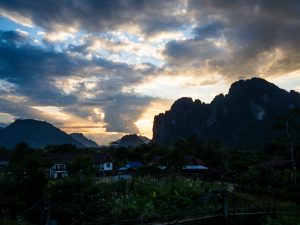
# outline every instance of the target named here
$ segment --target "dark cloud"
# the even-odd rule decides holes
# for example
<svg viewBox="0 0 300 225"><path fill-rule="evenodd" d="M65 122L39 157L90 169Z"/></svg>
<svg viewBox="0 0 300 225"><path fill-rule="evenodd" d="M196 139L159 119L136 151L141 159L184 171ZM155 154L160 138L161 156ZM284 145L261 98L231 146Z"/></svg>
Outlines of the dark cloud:
<svg viewBox="0 0 300 225"><path fill-rule="evenodd" d="M1 43L3 43L9 45L11 44L14 45L17 43L27 42L27 40L26 36L23 35L14 31L0 31L0 37Z"/></svg>
<svg viewBox="0 0 300 225"><path fill-rule="evenodd" d="M13 115L17 118L24 119L29 119L33 118L39 120L50 121L57 126L61 126L63 121L59 118L54 118L51 116L37 109L31 107L25 99L25 101L20 99L19 100L13 99L6 99L2 97L0 97L0 112L8 113L9 114Z"/></svg>
<svg viewBox="0 0 300 225"><path fill-rule="evenodd" d="M141 96L137 96L132 94L121 94L111 97L109 104L104 105L103 109L106 113L104 119L105 124L106 122L106 130L109 131L122 132L139 133L137 126L133 123L138 120L140 116L154 98L150 97Z"/></svg>
<svg viewBox="0 0 300 225"><path fill-rule="evenodd" d="M191 40L176 41L172 41L167 43L163 52L165 56L169 66L171 66L179 68L183 66L187 68L200 67L205 65L206 61L214 59L218 57L222 54L222 50L216 47L213 42L205 40L197 39L189 39Z"/></svg>
<svg viewBox="0 0 300 225"><path fill-rule="evenodd" d="M210 22L206 24L205 24L202 26L201 26L194 28L195 39L200 39L215 38L219 37L222 34L223 30L223 24L218 22Z"/></svg>
<svg viewBox="0 0 300 225"><path fill-rule="evenodd" d="M75 98L71 96L62 95L60 90L51 84L54 77L69 76L73 74L82 66L85 66L83 61L80 66L64 53L56 52L50 49L45 49L36 46L27 38L16 32L10 31L0 33L0 78L5 80L17 86L16 91L20 94L30 97L35 100L40 104L45 105L58 105L73 102L77 102Z"/></svg>
<svg viewBox="0 0 300 225"><path fill-rule="evenodd" d="M13 88L10 90L2 90L2 94L13 95L17 98L24 97L27 99L20 105L16 102L12 101L1 102L0 108L0 112L10 113L18 117L29 118L50 119L37 110L30 106L53 106L62 107L64 111L84 118L88 118L95 122L103 122L101 117L94 113L93 109L97 107L101 108L105 114L104 122L107 124L106 128L110 131L137 132L137 127L133 124L143 111L151 99L150 97L141 97L137 96L133 93L129 95L122 94L123 88L140 82L148 76L156 73L157 68L150 64L145 64L142 69L135 69L131 66L127 64L113 62L103 58L97 57L90 59L83 58L83 55L72 56L66 51L56 51L52 48L45 48L37 46L29 39L16 32L1 32L0 33L0 79L12 84ZM70 78L77 81L74 90L69 93L64 90L64 85L58 86L55 81L62 81ZM89 82L93 82L94 86L91 88L87 87ZM89 81L92 77L95 81Z"/></svg>
<svg viewBox="0 0 300 225"><path fill-rule="evenodd" d="M134 123L139 119L142 114L149 106L151 102L156 101L161 99L153 97L138 95L134 93L126 93L118 92L120 93L106 95L106 94L99 93L99 95L92 99L86 100L75 106L68 106L64 107L64 111L70 112L84 118L88 117L94 122L104 122L105 124L104 128L109 132L136 133L140 133L137 127ZM95 107L101 109L105 113L104 118L98 117L100 116L92 112Z"/></svg>
<svg viewBox="0 0 300 225"><path fill-rule="evenodd" d="M15 80L24 78L25 74L30 72L30 76L35 78L51 76L67 76L75 72L78 68L78 64L74 61L67 55L63 53L54 51L53 49L47 49L39 47L33 44L29 38L25 37L17 32L11 31L1 31L0 36L0 45L1 51L0 50L1 65L1 75L10 76Z"/></svg>
<svg viewBox="0 0 300 225"><path fill-rule="evenodd" d="M236 0L229 0L225 1L221 0L189 0L189 9L199 17L214 18L231 17L237 19L236 15L241 16L241 19L248 17L249 20L257 18L270 18L277 21L292 21L296 20L300 13L300 2L297 0L290 0L286 1L276 0L256 0L252 1ZM237 20L234 22L242 22L241 20Z"/></svg>
<svg viewBox="0 0 300 225"><path fill-rule="evenodd" d="M300 56L296 49L300 50L300 2L295 0L287 1L273 1L269 0L255 1L251 1L231 0L227 1L215 0L206 1L198 0L190 0L188 6L188 11L193 17L197 25L194 29L194 37L190 39L182 41L171 41L165 46L164 53L166 59L169 65L175 65L182 68L190 68L191 66L200 68L205 65L207 72L216 72L231 80L248 76L255 74L263 76L275 76L300 69Z"/></svg>
<svg viewBox="0 0 300 225"><path fill-rule="evenodd" d="M29 17L35 24L49 30L56 30L62 26L71 26L90 31L101 31L110 30L126 24L130 25L134 24L139 26L146 34L151 34L164 30L176 29L183 24L184 18L175 16L174 13L182 2L173 0L166 0L162 1L158 0L83 0L72 1L66 0L61 1L45 0L41 1L29 0L25 1L21 0L11 0L9 1L1 1L0 8L19 14L25 17Z"/></svg>

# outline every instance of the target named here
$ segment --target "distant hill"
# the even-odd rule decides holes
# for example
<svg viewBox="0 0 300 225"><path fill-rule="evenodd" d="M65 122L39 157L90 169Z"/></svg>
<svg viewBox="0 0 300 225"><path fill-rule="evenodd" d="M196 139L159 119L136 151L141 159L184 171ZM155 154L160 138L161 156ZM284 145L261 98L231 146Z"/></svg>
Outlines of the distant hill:
<svg viewBox="0 0 300 225"><path fill-rule="evenodd" d="M86 137L81 133L73 133L69 134L72 138L84 145L86 147L99 147L99 145L94 141L90 139L89 139Z"/></svg>
<svg viewBox="0 0 300 225"><path fill-rule="evenodd" d="M0 123L0 129L1 129L7 126L8 125L4 123Z"/></svg>
<svg viewBox="0 0 300 225"><path fill-rule="evenodd" d="M135 147L140 145L149 143L150 141L151 140L146 137L142 136L138 136L137 134L129 134L124 136L120 139L113 142L114 144L114 146L121 147Z"/></svg>
<svg viewBox="0 0 300 225"><path fill-rule="evenodd" d="M151 139L150 139L147 137L139 135L138 137L143 140L144 143L146 144L150 143Z"/></svg>
<svg viewBox="0 0 300 225"><path fill-rule="evenodd" d="M257 78L253 78L248 80L241 80L232 84L227 95L221 94L215 97L209 105L198 100L193 101L192 98L185 97L175 101L170 110L155 116L153 127L153 142L159 144L166 146L173 145L178 139L183 138L195 137L199 140L215 140L227 145L246 148L253 147L260 147L283 133L272 128L276 122L274 119L292 109L300 108L300 93L293 91L288 92L263 79Z"/></svg>
<svg viewBox="0 0 300 225"><path fill-rule="evenodd" d="M14 122L8 126L0 130L0 146L4 146L8 148L12 148L13 147L20 142L26 142L30 146L35 148L39 147L43 147L47 145L54 144L58 145L61 144L72 144L78 147L85 147L81 143L77 141L67 134L49 123L43 121L39 121L31 119L27 119L23 120L19 119Z"/></svg>

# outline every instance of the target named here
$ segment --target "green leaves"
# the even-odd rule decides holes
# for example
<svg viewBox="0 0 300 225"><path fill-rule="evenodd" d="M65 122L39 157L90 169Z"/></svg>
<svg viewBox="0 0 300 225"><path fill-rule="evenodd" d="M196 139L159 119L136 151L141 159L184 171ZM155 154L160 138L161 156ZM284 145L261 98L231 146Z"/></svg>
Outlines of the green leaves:
<svg viewBox="0 0 300 225"><path fill-rule="evenodd" d="M71 163L71 174L77 176L89 176L87 177L94 176L96 172L95 166L94 168L93 166L91 157L87 155L83 155L74 159Z"/></svg>
<svg viewBox="0 0 300 225"><path fill-rule="evenodd" d="M155 190L152 194L152 197L155 199L157 195Z"/></svg>

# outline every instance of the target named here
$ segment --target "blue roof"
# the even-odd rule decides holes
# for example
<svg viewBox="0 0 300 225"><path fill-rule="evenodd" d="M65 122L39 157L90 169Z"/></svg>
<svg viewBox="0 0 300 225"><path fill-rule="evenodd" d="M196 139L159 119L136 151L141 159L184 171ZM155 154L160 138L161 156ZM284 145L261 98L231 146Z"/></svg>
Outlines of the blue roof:
<svg viewBox="0 0 300 225"><path fill-rule="evenodd" d="M142 166L142 163L140 162L128 162L126 165L118 169L120 171L125 171L129 169L134 169L138 168Z"/></svg>
<svg viewBox="0 0 300 225"><path fill-rule="evenodd" d="M128 162L126 165L126 167L133 168L137 168L142 166L142 163L140 162Z"/></svg>
<svg viewBox="0 0 300 225"><path fill-rule="evenodd" d="M185 170L207 170L208 168L204 166L200 165L185 165L187 166L183 166L182 169Z"/></svg>
<svg viewBox="0 0 300 225"><path fill-rule="evenodd" d="M129 169L129 167L125 167L127 166L123 167L122 167L117 170L119 171L125 171Z"/></svg>

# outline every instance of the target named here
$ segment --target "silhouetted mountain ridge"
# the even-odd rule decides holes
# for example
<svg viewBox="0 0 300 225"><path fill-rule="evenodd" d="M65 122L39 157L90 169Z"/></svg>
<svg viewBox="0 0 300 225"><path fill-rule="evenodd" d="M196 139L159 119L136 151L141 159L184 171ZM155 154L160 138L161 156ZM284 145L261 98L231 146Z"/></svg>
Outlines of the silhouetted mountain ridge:
<svg viewBox="0 0 300 225"><path fill-rule="evenodd" d="M300 94L294 91L288 92L263 79L257 78L253 78L248 80L241 80L232 84L227 95L220 94L216 96L210 104L203 103L199 100L192 101L192 98L185 97L175 101L170 110L155 116L153 127L153 142L167 146L174 144L177 139L183 138L196 137L200 140L216 140L228 145L243 147L258 147L275 138L278 132L272 128L275 122L274 118L285 113L291 109L300 108Z"/></svg>
<svg viewBox="0 0 300 225"><path fill-rule="evenodd" d="M12 148L13 147L20 142L26 142L31 147L37 148L38 147L43 147L47 145L54 144L58 145L63 144L73 144L78 147L85 147L83 145L64 132L59 129L55 127L51 124L44 121L40 121L31 119L26 119L24 120L18 119L12 123L8 126L0 130L0 146L4 146L8 148Z"/></svg>
<svg viewBox="0 0 300 225"><path fill-rule="evenodd" d="M72 133L69 135L77 141L84 145L86 147L99 147L99 145L94 141L90 139L89 139L86 137L81 133Z"/></svg>
<svg viewBox="0 0 300 225"><path fill-rule="evenodd" d="M127 134L129 135L125 135L118 140L112 142L114 146L119 147L135 147L144 144L148 144L150 141L151 140L146 137L135 134Z"/></svg>

